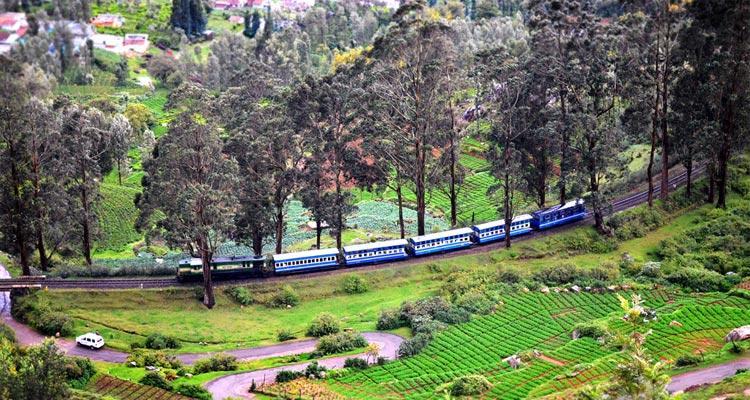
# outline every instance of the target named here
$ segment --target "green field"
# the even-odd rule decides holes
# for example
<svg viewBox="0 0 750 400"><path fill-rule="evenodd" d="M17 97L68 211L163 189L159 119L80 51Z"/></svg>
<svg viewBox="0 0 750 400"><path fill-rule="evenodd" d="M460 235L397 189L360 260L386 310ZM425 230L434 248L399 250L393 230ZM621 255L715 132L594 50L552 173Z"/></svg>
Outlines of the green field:
<svg viewBox="0 0 750 400"><path fill-rule="evenodd" d="M438 386L460 376L471 374L483 374L493 385L488 397L510 399L536 398L563 392L597 380L612 372L621 354L589 338L573 340L570 336L576 323L597 320L605 321L611 332L627 333L629 328L621 319L621 311L615 294L564 293L560 294L529 293L503 296L500 310L491 315L478 317L469 323L453 327L439 334L421 354L380 367L376 367L329 381L326 385L348 398L398 398L415 399L442 398L443 394L434 392ZM707 354L715 353L722 348L724 335L734 327L750 323L750 301L721 294L690 295L664 290L643 290L646 305L657 310L658 321L648 326L653 332L647 340L647 349L658 358L674 360L681 355L702 351ZM520 369L512 369L502 359L511 355L538 349L543 355L526 363ZM670 326L670 321L677 321L683 326Z"/></svg>

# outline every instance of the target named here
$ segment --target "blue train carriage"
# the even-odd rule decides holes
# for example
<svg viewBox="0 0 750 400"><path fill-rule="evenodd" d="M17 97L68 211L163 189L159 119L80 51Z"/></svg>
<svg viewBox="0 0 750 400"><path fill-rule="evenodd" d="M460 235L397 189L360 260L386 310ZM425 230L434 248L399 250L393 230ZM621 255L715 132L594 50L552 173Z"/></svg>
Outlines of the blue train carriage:
<svg viewBox="0 0 750 400"><path fill-rule="evenodd" d="M472 226L477 242L481 244L488 243L504 239L505 237L505 221L503 219ZM512 237L528 233L532 230L532 225L533 217L529 214L525 214L514 217L512 220L510 230L510 236Z"/></svg>
<svg viewBox="0 0 750 400"><path fill-rule="evenodd" d="M277 254L272 256L273 265L276 273L289 273L327 269L338 267L340 263L338 259L340 254L338 249L320 249L293 253Z"/></svg>
<svg viewBox="0 0 750 400"><path fill-rule="evenodd" d="M408 241L404 239L392 240L363 244L343 246L343 255L344 263L348 266L399 260L408 258L407 247Z"/></svg>
<svg viewBox="0 0 750 400"><path fill-rule="evenodd" d="M470 228L460 228L421 236L413 237L408 239L411 250L415 256L417 256L454 250L472 246L473 242L474 231Z"/></svg>
<svg viewBox="0 0 750 400"><path fill-rule="evenodd" d="M265 263L265 257L259 256L237 256L233 257L214 257L211 262L211 266L212 276L217 278L228 277L242 277L259 276L262 272L263 267ZM202 279L203 274L202 267L202 262L200 258L189 258L178 261L177 274L178 281L185 281Z"/></svg>
<svg viewBox="0 0 750 400"><path fill-rule="evenodd" d="M583 199L575 199L564 204L537 211L533 213L533 227L538 230L548 229L557 226L566 224L586 218L586 210Z"/></svg>

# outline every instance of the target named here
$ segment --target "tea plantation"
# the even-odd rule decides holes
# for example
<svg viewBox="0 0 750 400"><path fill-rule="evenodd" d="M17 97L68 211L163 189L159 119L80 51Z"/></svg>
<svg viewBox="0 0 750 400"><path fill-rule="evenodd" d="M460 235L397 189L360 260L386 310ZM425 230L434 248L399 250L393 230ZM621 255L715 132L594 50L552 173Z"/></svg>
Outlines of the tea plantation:
<svg viewBox="0 0 750 400"><path fill-rule="evenodd" d="M503 296L500 310L490 315L477 317L468 323L453 326L439 334L419 355L329 380L325 385L348 398L398 398L417 399L444 398L443 394L435 391L438 387L458 377L481 373L493 386L485 397L511 399L536 398L577 388L611 374L621 354L614 348L588 337L574 340L570 337L576 324L598 320L614 335L628 332L631 327L621 320L621 312L616 294L570 293L522 293ZM647 341L647 347L655 357L668 360L700 351L707 354L722 348L724 335L733 327L750 323L750 300L723 294L687 294L659 289L642 292L647 306L656 310L658 319L648 325L652 332ZM510 355L527 353L537 349L542 354L532 355L516 370L502 360Z"/></svg>

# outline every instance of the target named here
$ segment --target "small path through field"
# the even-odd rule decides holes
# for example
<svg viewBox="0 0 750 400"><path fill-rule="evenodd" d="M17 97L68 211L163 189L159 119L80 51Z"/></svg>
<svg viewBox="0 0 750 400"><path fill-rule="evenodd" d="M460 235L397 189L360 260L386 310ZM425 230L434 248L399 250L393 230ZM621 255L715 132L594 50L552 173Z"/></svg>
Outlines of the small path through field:
<svg viewBox="0 0 750 400"><path fill-rule="evenodd" d="M282 370L297 371L303 371L310 362L306 362L292 365L224 376L208 382L204 386L212 395L214 400L222 400L229 397L250 399L255 397L248 392L253 380L259 385L266 383L273 383L277 374ZM376 332L362 334L369 343L376 343L380 349L379 356L395 360L398 348L404 339L394 334ZM347 358L357 357L365 359L365 355L345 356L329 358L318 361L319 365L332 369L341 368Z"/></svg>
<svg viewBox="0 0 750 400"><path fill-rule="evenodd" d="M733 376L740 369L750 369L750 358L743 358L720 364L673 376L668 388L669 393L674 393L684 391L691 387L700 385L717 383L726 378Z"/></svg>

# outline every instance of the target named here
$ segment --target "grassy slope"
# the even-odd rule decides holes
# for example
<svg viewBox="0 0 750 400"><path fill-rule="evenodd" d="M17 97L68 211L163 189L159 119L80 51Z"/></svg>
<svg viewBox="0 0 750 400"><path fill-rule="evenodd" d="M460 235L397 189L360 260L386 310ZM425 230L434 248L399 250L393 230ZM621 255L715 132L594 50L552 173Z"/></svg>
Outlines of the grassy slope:
<svg viewBox="0 0 750 400"><path fill-rule="evenodd" d="M142 340L142 336L155 332L174 335L186 342L181 351L213 350L273 343L280 328L287 328L301 334L311 319L320 312L329 311L342 318L345 325L361 330L373 330L380 309L398 306L403 300L420 298L435 293L443 283L441 279L448 269L467 269L494 270L500 267L509 267L528 272L544 266L554 265L564 262L586 267L595 267L605 262L619 260L623 251L628 251L639 261L647 260L661 239L687 228L698 215L698 210L683 214L665 226L641 238L623 243L620 249L606 254L568 256L560 254L541 259L517 259L522 247L546 251L553 249L560 236L517 244L516 248L422 263L411 266L400 266L360 274L368 280L371 290L365 294L351 295L342 294L339 288L342 275L313 278L301 277L291 283L303 299L300 305L290 309L270 309L260 304L241 308L219 290L216 309L208 311L195 300L191 291L175 289L163 290L97 292L57 291L47 293L55 303L75 317L75 334L95 329L99 330L113 347L128 349L131 341ZM247 286L256 298L267 297L279 290L280 284L260 282ZM560 235L573 235L589 227L584 227ZM207 346L197 345L200 341L213 343Z"/></svg>

